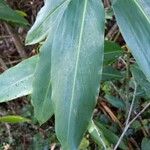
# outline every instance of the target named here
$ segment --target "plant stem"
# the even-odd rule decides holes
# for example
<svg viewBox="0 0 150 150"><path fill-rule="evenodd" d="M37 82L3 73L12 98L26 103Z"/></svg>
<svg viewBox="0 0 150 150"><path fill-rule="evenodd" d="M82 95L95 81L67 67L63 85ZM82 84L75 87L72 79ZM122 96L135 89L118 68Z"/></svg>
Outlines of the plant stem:
<svg viewBox="0 0 150 150"><path fill-rule="evenodd" d="M150 106L150 101L136 116L125 126L124 130L119 139L117 143L114 148L114 150L116 150L118 147L124 136L126 132L130 126L142 113Z"/></svg>
<svg viewBox="0 0 150 150"><path fill-rule="evenodd" d="M131 105L129 111L125 125L126 127L128 125L131 115L133 108L133 106L134 104L137 91L137 86L136 82L134 82L135 88L133 96Z"/></svg>

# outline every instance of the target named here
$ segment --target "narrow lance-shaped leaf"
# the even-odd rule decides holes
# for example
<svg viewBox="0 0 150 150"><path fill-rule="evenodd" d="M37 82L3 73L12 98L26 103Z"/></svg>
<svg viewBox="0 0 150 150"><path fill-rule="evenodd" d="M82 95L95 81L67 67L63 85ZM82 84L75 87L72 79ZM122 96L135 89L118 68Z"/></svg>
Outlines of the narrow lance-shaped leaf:
<svg viewBox="0 0 150 150"><path fill-rule="evenodd" d="M28 25L29 24L25 18L24 18L15 11L10 8L4 0L0 0L0 20L8 21L12 21L11 22L23 25Z"/></svg>
<svg viewBox="0 0 150 150"><path fill-rule="evenodd" d="M62 16L67 6L70 1L71 0L45 0L45 4L44 5L39 12L37 16L36 20L34 24L28 33L26 40L26 45L33 44L40 42L45 39L48 35L55 27L61 19Z"/></svg>
<svg viewBox="0 0 150 150"><path fill-rule="evenodd" d="M0 117L0 124L1 122L4 123L19 123L28 122L32 121L28 119L20 116L10 115L6 116L4 116Z"/></svg>
<svg viewBox="0 0 150 150"><path fill-rule="evenodd" d="M120 28L122 34L124 38L132 52L132 53L136 60L138 64L146 76L149 81L150 81L150 18L148 14L149 13L146 13L138 0L114 0L113 7L118 24ZM150 7L150 6L146 6L149 7Z"/></svg>
<svg viewBox="0 0 150 150"><path fill-rule="evenodd" d="M34 114L37 119L41 124L45 122L51 117L53 113L53 109L51 99L51 94L52 90L51 83L51 54L52 40L53 38L51 34L46 41L44 43L40 50L40 53L39 58L34 76L33 87L32 100L32 104L34 107Z"/></svg>
<svg viewBox="0 0 150 150"><path fill-rule="evenodd" d="M36 58L39 56L34 56L30 58L26 60L25 60L14 67L10 68L0 75L0 103L12 100L16 98L30 94L31 94L32 90L32 84L35 67L38 59Z"/></svg>
<svg viewBox="0 0 150 150"><path fill-rule="evenodd" d="M53 38L55 31L57 27L58 26L64 11L68 4L69 0L59 0L55 1L51 0L52 1L46 1L44 6L40 12L34 25L30 31L28 36L27 38L32 44L33 40L34 42L38 39L43 37L41 36L45 36L45 32L46 33L48 37L44 43L40 50L39 60L36 69L33 84L32 103L34 107L34 110L35 116L41 124L45 122L51 117L53 113L53 109L51 99L51 93L52 89L51 82L51 53ZM55 25L55 29L51 30L54 25L55 24ZM56 18L58 18L57 22L56 19ZM56 24L54 23L56 22L58 23Z"/></svg>
<svg viewBox="0 0 150 150"><path fill-rule="evenodd" d="M97 0L72 0L69 5L63 16L60 24L54 38L52 50L52 69L51 74L52 88L52 100L54 104L55 122L56 132L57 136L61 143L64 150L76 150L86 130L91 119L93 110L96 102L97 95L98 97L101 74L103 63L103 59L104 51L103 53L104 41L104 10L101 1Z"/></svg>
<svg viewBox="0 0 150 150"><path fill-rule="evenodd" d="M109 129L105 127L107 126L105 125L104 125L96 121L95 122L95 123L98 128L103 134L104 136L110 144L111 146L112 144L115 145L116 144L119 139L120 138ZM127 147L125 142L123 141L122 140L119 146L119 148L124 149L122 150L127 150Z"/></svg>
<svg viewBox="0 0 150 150"><path fill-rule="evenodd" d="M138 66L137 65L133 65L130 69L134 78L136 82L141 88L141 89L145 91L145 93L148 97L149 99L150 97L150 82L148 82L147 78L145 76Z"/></svg>
<svg viewBox="0 0 150 150"><path fill-rule="evenodd" d="M91 121L89 127L88 128L88 132L89 132L91 136L94 140L99 146L101 149L106 150L110 150L110 145L109 145L107 140L106 139L103 134L98 128L95 124L94 121Z"/></svg>

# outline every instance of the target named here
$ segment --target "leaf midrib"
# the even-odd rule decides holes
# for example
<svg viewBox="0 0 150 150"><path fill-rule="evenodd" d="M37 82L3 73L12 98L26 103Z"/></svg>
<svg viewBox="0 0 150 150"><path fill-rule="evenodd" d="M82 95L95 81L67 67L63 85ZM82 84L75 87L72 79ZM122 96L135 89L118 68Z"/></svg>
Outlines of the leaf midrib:
<svg viewBox="0 0 150 150"><path fill-rule="evenodd" d="M69 139L70 126L71 122L71 113L73 106L73 102L75 91L76 80L78 68L80 54L81 50L81 46L83 34L85 19L85 18L87 7L88 0L85 0L83 12L81 26L80 32L78 45L77 52L77 56L76 60L77 60L76 62L74 75L73 84L72 90L72 94L70 102L69 116L68 120L68 124L67 137L67 142Z"/></svg>

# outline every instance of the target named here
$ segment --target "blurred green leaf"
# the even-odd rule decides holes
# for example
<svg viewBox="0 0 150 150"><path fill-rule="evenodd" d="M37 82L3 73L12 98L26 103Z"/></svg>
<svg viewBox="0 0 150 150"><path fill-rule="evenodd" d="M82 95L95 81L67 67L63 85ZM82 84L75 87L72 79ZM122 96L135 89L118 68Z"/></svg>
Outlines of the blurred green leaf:
<svg viewBox="0 0 150 150"><path fill-rule="evenodd" d="M119 109L123 109L123 111L126 107L126 106L123 100L113 96L106 94L105 97L107 101L115 107Z"/></svg>
<svg viewBox="0 0 150 150"><path fill-rule="evenodd" d="M26 118L19 116L11 115L7 115L9 116L4 116L0 117L0 122L5 123L17 123L30 122L30 120Z"/></svg>
<svg viewBox="0 0 150 150"><path fill-rule="evenodd" d="M98 144L100 148L106 150L110 149L110 145L109 145L107 140L106 139L103 134L94 123L92 120L89 126L88 131L95 142Z"/></svg>
<svg viewBox="0 0 150 150"><path fill-rule="evenodd" d="M28 21L18 13L9 7L5 1L4 0L0 0L0 19L6 21L8 21L22 25L29 25Z"/></svg>
<svg viewBox="0 0 150 150"><path fill-rule="evenodd" d="M108 19L112 19L114 14L113 11L113 9L111 8L106 8L105 11L105 18Z"/></svg>
<svg viewBox="0 0 150 150"><path fill-rule="evenodd" d="M117 58L123 54L123 50L122 49L117 43L110 41L105 41L104 48L104 65L110 64L110 63L114 62Z"/></svg>
<svg viewBox="0 0 150 150"><path fill-rule="evenodd" d="M102 81L108 81L112 80L110 81L114 80L118 80L123 78L123 75L120 73L121 72L111 66L104 66L103 68L102 77Z"/></svg>
<svg viewBox="0 0 150 150"><path fill-rule="evenodd" d="M146 95L147 95L148 98L150 98L150 83L147 79L143 72L141 70L137 65L132 65L131 67L131 71L134 78L136 82L141 88L142 89L144 90Z"/></svg>
<svg viewBox="0 0 150 150"><path fill-rule="evenodd" d="M99 129L103 134L106 139L109 143L114 145L118 142L119 138L116 134L114 134L111 130L107 128L102 124L98 122L95 122L95 123ZM126 144L122 141L119 146L121 149L126 150L127 148Z"/></svg>
<svg viewBox="0 0 150 150"><path fill-rule="evenodd" d="M79 149L80 150L89 150L87 149L90 143L89 140L88 140L85 138L83 138L80 144Z"/></svg>
<svg viewBox="0 0 150 150"><path fill-rule="evenodd" d="M150 138L143 138L141 146L142 150L149 150L150 148Z"/></svg>
<svg viewBox="0 0 150 150"><path fill-rule="evenodd" d="M43 134L42 136L39 132L38 134L34 135L33 139L32 144L30 147L31 150L49 150L50 146L50 143L48 137L46 140L43 136Z"/></svg>

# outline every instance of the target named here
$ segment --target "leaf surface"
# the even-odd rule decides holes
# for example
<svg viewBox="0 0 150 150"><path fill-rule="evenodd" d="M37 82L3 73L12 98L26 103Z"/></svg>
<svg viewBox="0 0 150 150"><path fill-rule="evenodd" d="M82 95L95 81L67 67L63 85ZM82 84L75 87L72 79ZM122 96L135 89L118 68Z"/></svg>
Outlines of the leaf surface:
<svg viewBox="0 0 150 150"><path fill-rule="evenodd" d="M23 25L28 25L28 24L27 20L20 15L8 6L6 2L4 0L0 0L0 19L6 21L10 21L14 23L17 23Z"/></svg>
<svg viewBox="0 0 150 150"><path fill-rule="evenodd" d="M118 24L120 28L122 34L127 44L131 50L133 55L135 58L138 64L146 76L149 81L150 81L150 38L150 18L148 14L149 13L146 13L138 0L114 0L113 7L117 21Z"/></svg>
<svg viewBox="0 0 150 150"><path fill-rule="evenodd" d="M33 44L40 42L46 38L53 29L55 29L55 27L59 22L60 21L63 14L67 6L70 1L71 0L45 0L45 4L44 5L41 9L38 14L35 22L31 29L29 31L26 38L26 45Z"/></svg>
<svg viewBox="0 0 150 150"><path fill-rule="evenodd" d="M150 19L150 1L148 0L137 0L141 6L143 11L149 16Z"/></svg>
<svg viewBox="0 0 150 150"><path fill-rule="evenodd" d="M103 68L102 77L102 81L118 80L123 78L123 75L119 72L121 71L119 71L115 68L111 66L104 66Z"/></svg>
<svg viewBox="0 0 150 150"><path fill-rule="evenodd" d="M31 94L32 90L32 83L35 67L38 59L36 58L39 56L34 56L28 59L23 61L17 65L7 70L3 73L0 76L0 103L9 101L19 97L24 96L30 94Z"/></svg>
<svg viewBox="0 0 150 150"><path fill-rule="evenodd" d="M104 65L107 65L114 62L118 57L119 59L119 56L121 56L123 52L122 48L116 43L111 41L105 41L104 48Z"/></svg>
<svg viewBox="0 0 150 150"><path fill-rule="evenodd" d="M11 115L7 115L9 116L4 116L0 117L0 122L5 123L17 123L30 122L30 120L26 118L19 116Z"/></svg>
<svg viewBox="0 0 150 150"><path fill-rule="evenodd" d="M51 98L52 87L51 82L51 49L53 40L53 36L50 35L47 40L43 43L43 45L40 49L39 59L36 67L34 76L33 85L33 91L31 96L32 100L32 104L34 107L34 114L37 119L41 124L47 121L53 114L53 110Z"/></svg>
<svg viewBox="0 0 150 150"><path fill-rule="evenodd" d="M109 141L109 143L114 145L118 142L119 138L116 134L111 131L110 129L106 128L106 126L98 122L95 122L96 125L103 134L107 141ZM121 149L126 150L127 148L127 147L124 141L121 141L120 145L119 146Z"/></svg>
<svg viewBox="0 0 150 150"><path fill-rule="evenodd" d="M68 150L74 150L78 149L78 147L91 119L93 111L99 91L100 81L103 63L103 59L104 51L103 53L104 41L104 10L101 1L97 0L72 0L69 5L63 16L54 38L52 50L52 69L51 73L52 87L52 100L54 104L56 134L62 145L63 149Z"/></svg>
<svg viewBox="0 0 150 150"><path fill-rule="evenodd" d="M94 140L101 148L101 149L108 150L109 150L110 146L108 143L108 142L105 138L103 134L98 128L92 120L88 128L88 131Z"/></svg>
<svg viewBox="0 0 150 150"><path fill-rule="evenodd" d="M130 70L131 70L133 76L138 86L139 85L140 86L142 90L144 90L146 95L147 95L148 98L150 98L150 83L147 79L146 77L141 70L137 65L133 65Z"/></svg>
<svg viewBox="0 0 150 150"><path fill-rule="evenodd" d="M150 146L150 138L143 138L142 142L141 147L142 150L149 150Z"/></svg>

